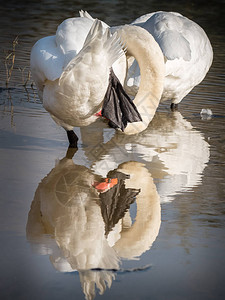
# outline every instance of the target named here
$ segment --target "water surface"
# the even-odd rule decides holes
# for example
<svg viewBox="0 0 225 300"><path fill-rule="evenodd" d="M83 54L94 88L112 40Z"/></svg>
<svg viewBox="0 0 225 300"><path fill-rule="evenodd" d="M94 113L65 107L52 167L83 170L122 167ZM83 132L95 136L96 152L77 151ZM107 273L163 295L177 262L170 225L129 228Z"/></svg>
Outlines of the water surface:
<svg viewBox="0 0 225 300"><path fill-rule="evenodd" d="M223 280L225 271L225 183L225 108L224 100L225 94L224 81L225 77L223 1L199 2L173 1L122 1L43 1L28 2L8 1L1 8L0 44L1 50L0 87L0 154L1 194L0 198L1 258L1 278L0 283L1 299L86 299L155 299L224 299L225 291ZM204 81L185 97L179 107L179 112L171 113L168 102L160 106L152 123L146 131L134 138L117 133L99 121L86 128L75 128L79 141L77 152L66 156L68 143L65 132L55 124L43 108L29 74L29 54L32 46L39 38L54 34L58 24L67 17L77 16L80 9L87 10L94 16L111 25L128 23L142 14L158 10L177 11L194 20L204 28L210 38L214 51L214 62ZM4 59L11 50L13 40L19 35L14 68L7 90ZM106 178L112 178L116 184L107 192L99 193L96 188ZM201 118L200 113L202 108L210 108L213 113L212 118ZM95 285L100 289L100 294Z"/></svg>

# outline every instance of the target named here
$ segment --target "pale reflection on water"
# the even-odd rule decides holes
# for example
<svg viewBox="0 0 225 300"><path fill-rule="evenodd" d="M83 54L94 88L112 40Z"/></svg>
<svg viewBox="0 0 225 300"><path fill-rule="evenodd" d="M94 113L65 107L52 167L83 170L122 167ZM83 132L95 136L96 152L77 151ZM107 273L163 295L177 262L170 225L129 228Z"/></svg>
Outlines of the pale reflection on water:
<svg viewBox="0 0 225 300"><path fill-rule="evenodd" d="M127 162L120 165L108 175L111 180L118 178L118 183L109 190L98 193L93 185L95 181L101 179L88 168L74 163L71 159L63 158L56 166L42 181L37 188L28 218L27 229L27 238L40 254L50 255L51 262L58 271L65 272L78 271L81 283L86 299L93 299L95 295L95 285L103 295L106 285L110 287L115 276L114 272L120 270L119 266L121 258L132 259L139 256L144 252L149 249L158 234L161 220L159 197L151 176L147 169L140 162ZM136 200L137 207L136 218L133 224L128 210L130 204Z"/></svg>
<svg viewBox="0 0 225 300"><path fill-rule="evenodd" d="M223 282L225 259L225 200L224 170L225 158L224 61L224 19L221 1L214 0L210 2L159 1L75 1L65 0L57 2L50 0L22 2L11 0L1 6L0 35L1 46L0 91L0 157L1 191L0 198L1 258L0 287L1 299L82 299L86 298L105 299L224 299L225 291ZM116 132L100 121L88 127L75 129L79 139L79 148L72 159L65 156L67 143L64 131L56 126L44 110L29 76L29 55L32 45L40 38L54 33L58 24L67 17L77 16L80 9L88 10L91 14L111 25L128 23L143 13L159 10L177 11L198 22L206 31L214 48L214 62L205 80L182 101L178 112L170 113L168 102L160 106L153 121L145 132L137 136L128 137ZM8 90L5 86L5 57L12 48L12 40L19 35L14 68ZM117 183L110 189L101 193L92 185L107 178L117 179ZM202 119L199 112L204 108L213 110L211 118ZM95 284L100 290L102 297L94 289Z"/></svg>
<svg viewBox="0 0 225 300"><path fill-rule="evenodd" d="M93 299L95 295L95 285L101 295L108 285L109 289L115 277L115 271L121 271L120 265L121 259L130 259L138 258L151 247L159 232L161 217L160 203L173 200L176 194L189 190L201 183L202 173L209 160L209 146L200 133L192 128L191 124L180 115L179 111L172 114L158 113L152 124L145 132L134 137L126 136L122 134L113 134L104 128L99 128L96 145L96 136L87 133L90 128L81 128L81 138L84 144L88 135L89 144L84 149L84 154L89 162L89 167L76 164L76 153L74 158L69 157L70 149L67 156L58 162L52 170L39 184L34 197L29 214L27 225L27 238L37 253L50 256L50 261L59 272L79 272L81 284L86 299ZM96 182L105 183L106 178L112 180L117 179L116 184L100 192L96 187ZM99 124L95 124L91 130L96 130ZM140 270L145 270L147 266L139 266ZM99 140L106 141L99 144ZM135 202L137 206L130 206Z"/></svg>

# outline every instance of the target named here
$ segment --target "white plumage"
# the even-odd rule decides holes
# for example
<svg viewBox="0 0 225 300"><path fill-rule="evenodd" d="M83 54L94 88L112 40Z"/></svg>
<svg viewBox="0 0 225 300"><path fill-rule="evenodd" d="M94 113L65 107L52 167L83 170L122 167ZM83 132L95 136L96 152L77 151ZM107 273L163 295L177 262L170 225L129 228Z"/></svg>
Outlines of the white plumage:
<svg viewBox="0 0 225 300"><path fill-rule="evenodd" d="M64 21L58 28L55 36L46 37L38 41L31 50L31 72L38 89L39 95L45 108L51 115L54 120L71 134L73 126L85 126L97 120L95 115L101 108L108 85L111 66L128 94L135 96L134 102L142 118L142 122L129 123L124 132L130 134L141 132L148 126L154 115L160 101L171 100L172 105L178 103L198 84L202 81L211 66L213 55L211 44L204 31L199 25L177 13L167 12L158 12L145 15L137 19L128 26L120 26L109 29L115 34L110 34L108 25L100 21L96 21L86 12L80 11L80 18L71 18ZM120 35L128 47L127 66L124 51L118 35ZM75 145L73 133L72 138L68 136L71 144Z"/></svg>
<svg viewBox="0 0 225 300"><path fill-rule="evenodd" d="M178 13L172 12L164 12L160 11L144 15L135 20L130 24L140 26L148 31L155 39L159 45L165 57L166 73L165 72L164 90L160 101L170 100L177 105L193 88L203 80L212 63L213 57L213 51L209 40L205 32L199 25ZM140 70L136 60L130 64L127 79L127 90L134 95L137 91L140 83Z"/></svg>
<svg viewBox="0 0 225 300"><path fill-rule="evenodd" d="M100 294L104 293L106 286L110 287L115 276L111 269L119 270L121 257L132 258L140 255L151 247L158 234L161 222L159 197L152 178L149 172L140 162L127 162L120 165L118 171L129 176L124 183L127 188L136 188L141 190L137 198L137 211L136 222L132 224L129 213L126 211L126 217L120 218L107 236L105 232L105 225L101 210L99 194L92 185L96 179L101 179L86 167L75 164L72 159L63 158L40 183L35 193L27 223L27 238L39 253L50 256L51 262L58 271L65 272L79 271L80 280L86 299L94 299L95 288L100 289ZM121 207L112 207L108 204L108 209L117 211L118 216ZM103 269L101 271L93 270L97 268Z"/></svg>
<svg viewBox="0 0 225 300"><path fill-rule="evenodd" d="M31 54L30 62L32 75L38 89L39 95L41 99L45 81L49 80L53 81L59 78L67 64L78 54L82 47L89 31L93 23L94 22L87 18L71 18L64 21L59 25L55 35L42 38L36 42L32 49Z"/></svg>
<svg viewBox="0 0 225 300"><path fill-rule="evenodd" d="M88 125L96 119L95 113L99 111L101 106L107 89L109 76L109 71L114 62L123 55L122 46L116 34L111 36L109 29L105 29L100 21L97 20L94 22L86 18L68 19L65 23L60 25L57 31L56 36L43 39L35 45L31 53L31 69L40 92L40 96L43 97L43 104L46 110L52 115L53 119L67 130L72 130L74 126L81 126ZM70 35L75 35L76 42L76 33L78 37L76 47ZM91 29L86 37L87 28ZM44 45L48 51L42 50ZM76 30L73 30L74 26Z"/></svg>

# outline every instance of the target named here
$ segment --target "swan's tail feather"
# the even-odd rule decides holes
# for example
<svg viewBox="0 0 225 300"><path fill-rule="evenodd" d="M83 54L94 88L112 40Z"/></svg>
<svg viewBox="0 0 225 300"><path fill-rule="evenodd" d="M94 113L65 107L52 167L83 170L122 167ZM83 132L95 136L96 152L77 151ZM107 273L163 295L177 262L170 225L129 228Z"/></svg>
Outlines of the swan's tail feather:
<svg viewBox="0 0 225 300"><path fill-rule="evenodd" d="M76 57L75 58L71 60L62 73L59 79L59 84L61 83L63 78L68 75L68 74L76 65L82 58L83 53L84 53L93 41L99 37L100 38L103 33L103 28L101 23L102 22L96 19L89 31L89 32L85 40L83 47Z"/></svg>
<svg viewBox="0 0 225 300"><path fill-rule="evenodd" d="M110 37L106 39L104 44L104 48L106 51L108 55L109 59L109 64L110 66L124 54L124 44L116 33L111 36L109 29L107 29L107 35Z"/></svg>
<svg viewBox="0 0 225 300"><path fill-rule="evenodd" d="M101 39L104 34L103 29L102 22L97 19L95 19L94 23L93 23L85 40L82 50L86 48L87 45L91 45L89 44L94 40L98 38Z"/></svg>
<svg viewBox="0 0 225 300"><path fill-rule="evenodd" d="M91 20L94 20L90 14L86 11L80 10L79 13L80 17L87 18Z"/></svg>

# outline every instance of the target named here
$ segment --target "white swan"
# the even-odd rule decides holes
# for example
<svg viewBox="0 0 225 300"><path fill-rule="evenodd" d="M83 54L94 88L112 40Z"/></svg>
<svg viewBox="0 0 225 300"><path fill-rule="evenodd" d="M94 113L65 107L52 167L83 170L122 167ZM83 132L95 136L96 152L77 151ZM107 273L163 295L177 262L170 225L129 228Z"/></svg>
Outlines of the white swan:
<svg viewBox="0 0 225 300"><path fill-rule="evenodd" d="M108 83L110 76L110 69L114 62L121 58L119 64L118 71L114 71L122 84L125 77L126 69L125 64L126 62L122 46L117 37L118 35L122 41L126 43L128 53L136 58L140 66L142 77L139 90L134 101L142 120L135 123L129 123L124 131L127 135L142 131L147 127L154 115L159 103L163 89L164 69L164 59L161 51L158 45L152 36L143 29L136 26L125 26L117 31L116 35L110 36L108 28L104 31L100 21L95 21L91 28L82 48L78 54L77 54L84 39L85 31L93 20L86 18L74 18L73 20L65 21L59 27L55 36L46 38L39 41L35 44L31 52L31 71L38 88L40 97L43 98L43 104L45 108L51 115L55 121L59 124L67 131L70 145L75 148L77 139L72 130L74 126L85 126L97 120L95 114L99 111L102 106L107 89ZM82 24L86 24L77 47L71 42L73 29L75 32L75 41L81 27L82 30ZM74 28L78 25L76 31Z"/></svg>
<svg viewBox="0 0 225 300"><path fill-rule="evenodd" d="M43 105L57 123L67 130L70 143L71 146L76 147L76 137L72 130L74 126L81 126L89 124L96 119L95 113L100 109L106 92L109 78L109 70L113 63L124 54L121 46L116 35L110 36L108 29L104 30L101 22L97 20L94 23L86 18L79 18L74 20L70 20L59 26L56 36L46 38L41 40L35 44L31 52L31 71L39 91L39 95L43 100ZM84 33L79 36L76 47L67 36L71 37L74 27L79 35L80 29L85 28ZM87 29L91 24L91 28L84 42L83 42ZM85 26L81 25L85 22Z"/></svg>
<svg viewBox="0 0 225 300"><path fill-rule="evenodd" d="M133 25L139 26L147 30L154 38L159 45L164 56L166 69L165 76L164 87L161 99L162 102L166 100L172 100L171 108L177 108L178 103L197 85L204 79L212 63L213 57L213 51L209 40L205 32L199 25L178 13L174 12L168 12L160 11L143 15L131 23ZM141 77L140 74L140 68L137 61L132 57L128 57L128 70L125 82L125 89L129 95L135 96L139 89ZM86 12L82 12L80 16L91 19L93 18ZM114 32L123 26L111 27L111 32Z"/></svg>
<svg viewBox="0 0 225 300"><path fill-rule="evenodd" d="M66 20L59 26L55 36L42 39L35 44L31 52L31 71L39 91L40 98L43 98L43 105L57 123L66 129L71 147L76 147L77 138L72 130L74 126L84 126L96 121L96 114L102 106L107 89L109 78L111 81L110 70L111 65L119 81L123 84L126 73L126 62L119 42L114 36L110 37L106 24L99 21L93 25L94 19L87 13L81 12L81 18L73 18ZM131 26L126 25L112 28L111 32L116 31L127 47L128 61L128 71L125 83L125 88L128 93L135 95L134 103L141 117L141 121L128 124L124 131L127 135L140 132L147 128L153 117L160 101L171 99L173 109L192 88L203 80L212 62L213 54L211 45L203 29L198 25L177 13L158 12L145 15L135 20Z"/></svg>
<svg viewBox="0 0 225 300"><path fill-rule="evenodd" d="M166 69L163 94L160 101L171 100L171 108L176 108L178 103L197 85L203 80L212 63L213 57L213 51L209 40L205 32L199 25L178 13L172 12L166 12L160 11L141 16L130 24L140 26L148 31L155 39L159 45L164 55ZM134 95L138 90L140 82L140 70L137 61L130 60L126 84L126 91L129 93Z"/></svg>

